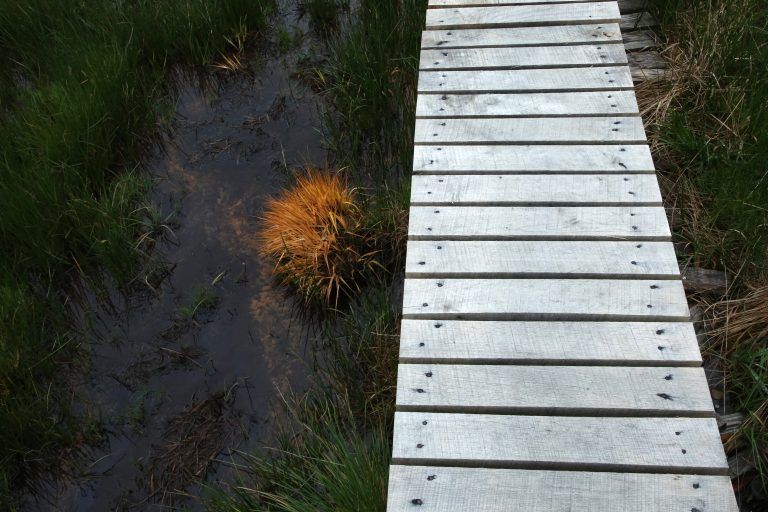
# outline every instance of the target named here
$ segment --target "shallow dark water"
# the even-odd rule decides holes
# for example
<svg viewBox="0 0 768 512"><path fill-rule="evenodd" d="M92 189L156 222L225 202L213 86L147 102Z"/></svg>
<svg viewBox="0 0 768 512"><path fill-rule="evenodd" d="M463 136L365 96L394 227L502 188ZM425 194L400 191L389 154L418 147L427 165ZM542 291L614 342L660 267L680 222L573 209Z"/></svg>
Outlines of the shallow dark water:
<svg viewBox="0 0 768 512"><path fill-rule="evenodd" d="M148 167L157 180L153 196L169 226L157 252L173 270L153 291L118 305L116 312L99 314L94 323L99 336L90 344L91 365L80 391L105 430L105 442L88 450L76 483L60 485L44 500L27 504L30 510L100 511L111 510L168 510L161 505L163 478L168 490L180 489L197 495L194 479L229 479L226 464L204 464L212 454L219 460L230 460L230 450L256 447L268 437L279 394L307 387L306 342L312 326L295 313L300 309L272 280L272 264L259 256L255 234L265 198L278 192L286 182L284 167L324 162L315 97L309 88L290 77L295 67L290 59L261 56L259 67L206 87L188 83L183 88L172 133ZM202 508L195 499L166 495L167 504L194 510ZM191 317L183 308L192 309L201 290L207 290L208 302Z"/></svg>

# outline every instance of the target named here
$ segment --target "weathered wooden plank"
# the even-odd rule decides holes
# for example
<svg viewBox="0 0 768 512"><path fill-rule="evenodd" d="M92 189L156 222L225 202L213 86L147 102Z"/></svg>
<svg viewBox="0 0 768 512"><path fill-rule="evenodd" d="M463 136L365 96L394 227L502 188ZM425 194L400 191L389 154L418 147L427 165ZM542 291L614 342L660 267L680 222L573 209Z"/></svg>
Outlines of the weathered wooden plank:
<svg viewBox="0 0 768 512"><path fill-rule="evenodd" d="M643 124L640 116L624 117L605 117L528 118L504 118L416 119L414 138L414 144L466 144L477 143L484 144L493 143L500 144L519 143L530 144L571 143L575 144L594 143L617 143L622 144L643 143L647 140Z"/></svg>
<svg viewBox="0 0 768 512"><path fill-rule="evenodd" d="M417 146L414 149L413 173L435 174L470 173L623 173L631 172L653 173L655 169L648 145L593 145L587 146L549 145L545 147L525 145L505 146Z"/></svg>
<svg viewBox="0 0 768 512"><path fill-rule="evenodd" d="M464 512L472 510L487 512L650 512L690 511L739 512L728 476L550 471L391 465L389 475L388 512L413 512L416 508L423 512ZM414 507L414 500L418 500L418 507Z"/></svg>
<svg viewBox="0 0 768 512"><path fill-rule="evenodd" d="M607 23L605 24L568 25L552 27L526 27L495 29L472 29L430 30L422 32L421 46L425 49L486 47L541 46L561 45L622 43L621 32L617 23Z"/></svg>
<svg viewBox="0 0 768 512"><path fill-rule="evenodd" d="M418 93L441 93L470 92L474 93L495 92L544 92L631 89L633 86L629 66L607 67L512 70L446 71L421 71L419 75Z"/></svg>
<svg viewBox="0 0 768 512"><path fill-rule="evenodd" d="M411 190L411 203L415 205L489 205L521 206L544 205L591 205L608 206L631 205L660 205L662 200L655 175L582 175L413 175Z"/></svg>
<svg viewBox="0 0 768 512"><path fill-rule="evenodd" d="M727 467L715 419L711 418L642 418L526 416L409 412L396 412L395 417L393 463L457 466L557 469L585 469L722 475L726 473Z"/></svg>
<svg viewBox="0 0 768 512"><path fill-rule="evenodd" d="M627 64L627 56L621 45L607 45L550 46L530 47L450 49L421 50L419 68L425 70L470 69L503 69L571 67Z"/></svg>
<svg viewBox="0 0 768 512"><path fill-rule="evenodd" d="M507 6L473 7L442 9L428 9L426 19L426 29L478 28L491 27L514 27L544 25L558 25L592 23L602 23L619 22L621 17L617 4L613 2L585 2L564 4Z"/></svg>
<svg viewBox="0 0 768 512"><path fill-rule="evenodd" d="M416 117L496 117L535 116L541 117L556 116L622 115L639 113L637 102L633 91L613 91L609 92L570 92L548 93L496 94L448 94L444 95L426 94L418 94Z"/></svg>
<svg viewBox="0 0 768 512"><path fill-rule="evenodd" d="M714 417L714 409L703 368L649 367L564 366L460 365L423 363L419 364L400 364L398 370L396 406L401 411L464 412L468 413L614 416L665 416Z"/></svg>
<svg viewBox="0 0 768 512"><path fill-rule="evenodd" d="M496 6L512 5L531 4L572 3L586 1L584 0L429 0L428 8L461 7ZM649 0L618 0L618 5L619 9L622 14L644 10L648 10L649 6ZM593 0L597 2L602 0Z"/></svg>
<svg viewBox="0 0 768 512"><path fill-rule="evenodd" d="M701 357L693 325L689 322L595 322L519 321L497 322L493 321L429 320L404 319L401 324L400 347L400 362L499 364L583 364L657 366L700 366Z"/></svg>
<svg viewBox="0 0 768 512"><path fill-rule="evenodd" d="M623 34L623 43L626 51L643 50L659 46L658 41L652 31L648 30L637 30L639 31L634 31Z"/></svg>
<svg viewBox="0 0 768 512"><path fill-rule="evenodd" d="M546 276L577 277L642 277L652 279L680 279L680 274L673 245L669 242L623 242L607 241L603 242L553 241L409 241L406 262L406 277L438 277L451 278L462 277L485 278L539 277Z"/></svg>
<svg viewBox="0 0 768 512"><path fill-rule="evenodd" d="M403 318L440 319L445 318L487 320L536 320L547 319L570 320L627 320L684 321L689 319L689 311L682 283L678 281L658 280L566 279L406 279L404 287Z"/></svg>
<svg viewBox="0 0 768 512"><path fill-rule="evenodd" d="M661 57L659 53L651 51L643 51L629 54L630 66L630 70L634 81L637 82L657 80L664 77L667 73L666 69L667 65L665 60Z"/></svg>
<svg viewBox="0 0 768 512"><path fill-rule="evenodd" d="M451 206L427 207L414 206L410 208L409 236L411 240L451 240L492 240L528 240L557 239L570 240L589 239L593 240L608 239L669 240L670 233L664 209L660 207L472 207Z"/></svg>
<svg viewBox="0 0 768 512"><path fill-rule="evenodd" d="M645 69L631 66L631 70L633 81L638 84L643 82L659 80L664 78L667 74L667 70L663 69Z"/></svg>
<svg viewBox="0 0 768 512"><path fill-rule="evenodd" d="M428 4L428 8L461 7L494 6L523 5L551 4L576 3L580 3L592 1L606 1L604 0L429 0Z"/></svg>
<svg viewBox="0 0 768 512"><path fill-rule="evenodd" d="M648 12L639 12L626 14L621 16L621 20L619 24L622 32L628 32L633 30L649 28L658 25L658 21Z"/></svg>

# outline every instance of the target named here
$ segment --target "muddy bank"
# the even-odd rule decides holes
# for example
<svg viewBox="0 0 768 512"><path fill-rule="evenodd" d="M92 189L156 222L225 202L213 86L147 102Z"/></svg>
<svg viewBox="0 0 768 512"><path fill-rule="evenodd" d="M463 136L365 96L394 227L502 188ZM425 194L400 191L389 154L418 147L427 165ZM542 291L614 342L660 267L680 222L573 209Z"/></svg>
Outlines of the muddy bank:
<svg viewBox="0 0 768 512"><path fill-rule="evenodd" d="M104 308L90 319L96 334L89 344L90 366L78 391L99 421L103 442L88 451L77 482L49 492L50 502L28 502L28 510L161 510L161 503L200 509L197 499L176 494L182 490L198 496L200 488L193 482L206 478L227 478L228 469L212 459L229 459L231 450L258 447L270 431L274 404L283 392L306 389L306 341L313 327L299 315L298 305L273 284L271 263L260 258L254 237L264 200L284 187L287 167L310 162L324 163L315 97L308 88L290 77L296 64L289 58L261 54L253 69L213 83L184 83L171 132L148 168L156 180L153 197L159 211L154 216L163 235L156 255L165 262L143 286L144 291L109 313Z"/></svg>

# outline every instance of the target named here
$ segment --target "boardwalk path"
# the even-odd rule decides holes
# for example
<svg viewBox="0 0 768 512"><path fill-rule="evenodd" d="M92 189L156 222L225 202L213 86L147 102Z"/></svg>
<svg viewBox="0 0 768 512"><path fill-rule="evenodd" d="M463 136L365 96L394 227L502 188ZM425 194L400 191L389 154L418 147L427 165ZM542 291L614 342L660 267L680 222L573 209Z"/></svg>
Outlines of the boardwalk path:
<svg viewBox="0 0 768 512"><path fill-rule="evenodd" d="M393 453L388 506L390 511L649 512L732 512L737 510L698 348L637 103L620 30L622 20L616 2L577 2L538 0L431 0L422 46L413 179Z"/></svg>

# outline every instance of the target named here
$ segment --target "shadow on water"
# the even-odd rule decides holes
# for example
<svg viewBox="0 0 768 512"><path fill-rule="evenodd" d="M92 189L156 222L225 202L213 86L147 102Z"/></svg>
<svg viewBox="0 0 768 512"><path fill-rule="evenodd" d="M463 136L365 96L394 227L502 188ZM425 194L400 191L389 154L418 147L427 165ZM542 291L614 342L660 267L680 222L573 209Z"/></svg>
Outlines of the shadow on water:
<svg viewBox="0 0 768 512"><path fill-rule="evenodd" d="M160 209L166 234L156 250L171 270L147 298L123 300L111 313L99 314L94 323L99 334L89 347L92 361L79 390L103 429L102 443L87 450L85 472L48 501L29 504L29 510L165 510L167 504L193 511L202 508L197 500L177 493L199 494L198 481L229 477L227 465L215 461L237 459L231 451L258 447L269 435L274 406L282 392L307 389L306 341L313 328L308 320L297 317L298 306L273 283L271 263L259 257L255 234L265 199L279 191L286 184L285 166L324 162L315 97L310 89L290 76L295 64L284 57L263 57L257 68L205 87L191 82L182 83L175 121L162 150L147 166L156 181L152 197Z"/></svg>

